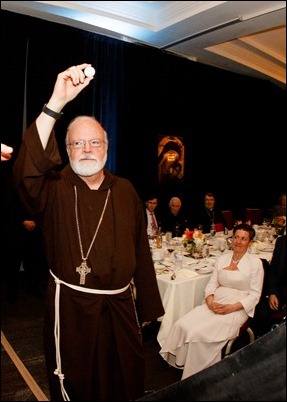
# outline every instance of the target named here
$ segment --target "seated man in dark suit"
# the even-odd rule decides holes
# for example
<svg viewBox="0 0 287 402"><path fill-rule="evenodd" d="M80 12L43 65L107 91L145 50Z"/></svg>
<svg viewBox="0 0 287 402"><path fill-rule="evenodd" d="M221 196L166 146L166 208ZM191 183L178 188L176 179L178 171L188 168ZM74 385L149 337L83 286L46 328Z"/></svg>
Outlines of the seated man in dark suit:
<svg viewBox="0 0 287 402"><path fill-rule="evenodd" d="M267 289L269 302L269 306L272 312L277 311L285 311L286 315L286 275L287 271L286 250L286 233L285 235L278 237L276 241L275 247L270 265L270 268L268 278L268 285Z"/></svg>
<svg viewBox="0 0 287 402"><path fill-rule="evenodd" d="M157 213L158 201L158 196L155 194L150 194L145 197L146 216L147 228L147 233L150 238L153 238L158 232L161 226L161 221L158 211Z"/></svg>
<svg viewBox="0 0 287 402"><path fill-rule="evenodd" d="M188 228L188 221L185 215L183 208L181 199L178 197L172 197L169 202L167 210L162 215L162 229L164 233L168 231L172 232L172 237L178 237L182 236L186 228Z"/></svg>
<svg viewBox="0 0 287 402"><path fill-rule="evenodd" d="M216 203L215 194L208 192L204 194L203 205L200 205L199 208L195 209L192 215L192 221L195 228L201 225L202 229L204 233L209 233L211 230L213 225L215 225L215 231L216 229L216 225L220 225L222 231L227 226L224 218L220 210L217 208Z"/></svg>
<svg viewBox="0 0 287 402"><path fill-rule="evenodd" d="M252 325L257 336L261 336L270 331L273 324L278 324L285 317L286 319L286 275L287 271L286 250L286 233L285 235L278 237L276 241L275 246L269 268L265 272L265 276L263 290L261 299L256 308L255 314Z"/></svg>

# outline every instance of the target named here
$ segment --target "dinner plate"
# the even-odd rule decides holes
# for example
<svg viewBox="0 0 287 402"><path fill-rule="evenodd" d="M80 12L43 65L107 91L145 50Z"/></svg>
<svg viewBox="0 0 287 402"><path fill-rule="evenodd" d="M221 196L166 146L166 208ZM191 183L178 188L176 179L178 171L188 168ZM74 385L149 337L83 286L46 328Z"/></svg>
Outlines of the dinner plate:
<svg viewBox="0 0 287 402"><path fill-rule="evenodd" d="M154 261L154 267L157 268L167 268L171 267L172 264L169 262L164 260L162 261Z"/></svg>
<svg viewBox="0 0 287 402"><path fill-rule="evenodd" d="M213 270L213 268L211 267L205 267L201 268L198 270L195 271L198 272L200 274L208 274L212 272Z"/></svg>
<svg viewBox="0 0 287 402"><path fill-rule="evenodd" d="M172 271L172 270L166 267L160 266L161 267L156 266L155 269L156 275L168 274L174 271Z"/></svg>
<svg viewBox="0 0 287 402"><path fill-rule="evenodd" d="M267 247L261 250L263 252L272 252L274 249L274 247Z"/></svg>

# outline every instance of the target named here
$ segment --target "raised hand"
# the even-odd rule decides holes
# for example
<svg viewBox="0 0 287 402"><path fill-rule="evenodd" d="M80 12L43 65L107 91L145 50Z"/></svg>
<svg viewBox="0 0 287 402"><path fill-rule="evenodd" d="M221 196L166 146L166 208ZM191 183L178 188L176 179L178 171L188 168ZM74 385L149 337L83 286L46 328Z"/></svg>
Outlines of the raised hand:
<svg viewBox="0 0 287 402"><path fill-rule="evenodd" d="M1 162L3 161L7 161L11 158L13 150L13 148L4 144L1 143Z"/></svg>
<svg viewBox="0 0 287 402"><path fill-rule="evenodd" d="M49 101L48 105L52 110L59 111L69 102L75 98L90 82L93 78L93 76L87 77L84 72L85 68L90 67L91 64L84 63L79 65L70 67L66 70L58 74L57 78L52 95Z"/></svg>

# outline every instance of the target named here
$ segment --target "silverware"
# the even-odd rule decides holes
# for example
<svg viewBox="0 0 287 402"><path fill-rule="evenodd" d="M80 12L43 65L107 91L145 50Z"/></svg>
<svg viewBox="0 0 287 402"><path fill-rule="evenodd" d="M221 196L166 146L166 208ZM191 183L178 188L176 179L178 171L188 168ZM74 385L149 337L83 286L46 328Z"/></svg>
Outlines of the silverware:
<svg viewBox="0 0 287 402"><path fill-rule="evenodd" d="M170 267L170 265L168 264L166 264L160 261L158 261L159 264L165 266L166 267Z"/></svg>

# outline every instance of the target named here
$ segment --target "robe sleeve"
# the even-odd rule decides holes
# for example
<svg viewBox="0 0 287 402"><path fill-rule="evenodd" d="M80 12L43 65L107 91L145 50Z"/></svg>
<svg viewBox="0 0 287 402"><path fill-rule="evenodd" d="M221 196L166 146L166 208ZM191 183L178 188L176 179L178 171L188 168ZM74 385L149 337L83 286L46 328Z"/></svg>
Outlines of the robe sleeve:
<svg viewBox="0 0 287 402"><path fill-rule="evenodd" d="M47 175L50 172L62 163L57 144L54 131L52 132L45 150L42 146L35 121L27 130L24 135L23 141L13 167L14 181L18 192L22 201L31 213L40 212L44 205L45 193L45 183Z"/></svg>

